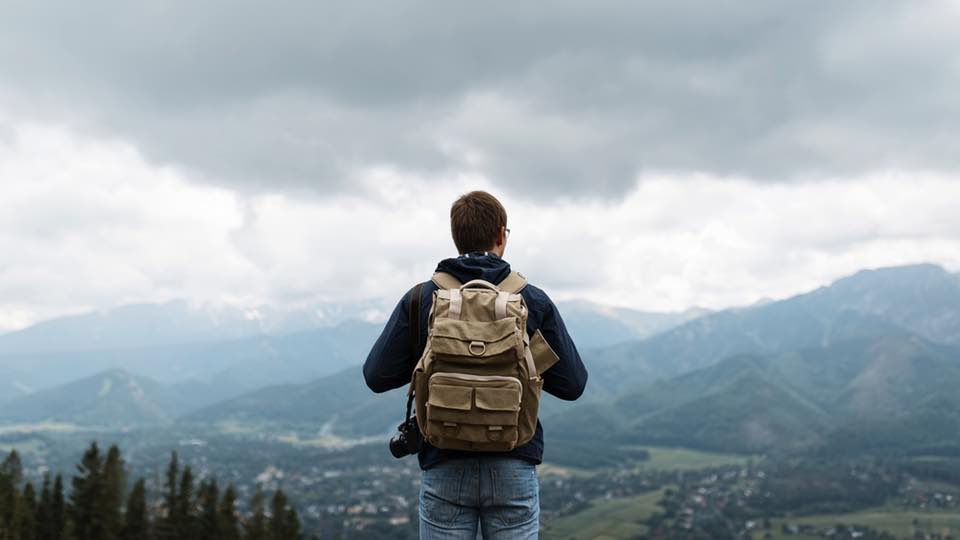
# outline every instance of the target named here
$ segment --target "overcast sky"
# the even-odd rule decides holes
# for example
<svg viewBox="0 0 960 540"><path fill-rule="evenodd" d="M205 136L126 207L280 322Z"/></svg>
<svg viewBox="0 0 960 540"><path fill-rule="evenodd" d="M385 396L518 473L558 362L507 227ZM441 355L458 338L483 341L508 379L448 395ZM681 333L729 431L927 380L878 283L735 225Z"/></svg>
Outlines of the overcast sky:
<svg viewBox="0 0 960 540"><path fill-rule="evenodd" d="M753 2L245 2L4 2L0 8L0 272L0 332L66 313L178 298L209 304L292 306L369 297L393 301L453 250L447 221L450 202L469 189L489 189L506 203L512 232L506 258L557 299L578 298L651 310L734 306L801 292L865 267L929 261L960 270L960 3L943 1Z"/></svg>

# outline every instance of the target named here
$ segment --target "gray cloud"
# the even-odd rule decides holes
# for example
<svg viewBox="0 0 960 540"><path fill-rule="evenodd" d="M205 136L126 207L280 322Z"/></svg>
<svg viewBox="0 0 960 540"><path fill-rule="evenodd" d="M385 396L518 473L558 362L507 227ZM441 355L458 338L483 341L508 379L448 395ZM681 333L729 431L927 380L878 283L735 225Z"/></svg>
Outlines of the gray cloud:
<svg viewBox="0 0 960 540"><path fill-rule="evenodd" d="M185 167L211 182L266 189L344 190L355 174L377 164L427 176L478 171L514 193L619 195L633 186L638 172L663 170L745 176L755 180L852 175L883 168L955 170L960 166L960 113L957 8L946 2L783 2L558 2L554 3L330 2L70 3L49 8L35 2L6 3L0 10L0 91L20 113L103 132L135 143L152 161Z"/></svg>

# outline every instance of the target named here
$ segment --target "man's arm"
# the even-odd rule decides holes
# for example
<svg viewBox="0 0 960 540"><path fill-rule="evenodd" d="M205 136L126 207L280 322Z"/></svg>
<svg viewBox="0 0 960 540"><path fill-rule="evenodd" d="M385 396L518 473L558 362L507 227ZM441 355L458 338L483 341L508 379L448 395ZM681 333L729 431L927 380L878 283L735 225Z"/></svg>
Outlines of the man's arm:
<svg viewBox="0 0 960 540"><path fill-rule="evenodd" d="M543 316L539 329L547 342L560 360L543 374L544 385L543 390L561 399L570 401L578 399L584 391L588 377L587 372L574 343L567 330L557 308L545 293L537 289L543 297Z"/></svg>
<svg viewBox="0 0 960 540"><path fill-rule="evenodd" d="M370 389L377 393L381 393L392 389L401 387L410 382L415 361L412 357L411 349L409 319L409 309L410 295L406 294L395 307L381 334L373 346L363 366L363 372L366 383Z"/></svg>

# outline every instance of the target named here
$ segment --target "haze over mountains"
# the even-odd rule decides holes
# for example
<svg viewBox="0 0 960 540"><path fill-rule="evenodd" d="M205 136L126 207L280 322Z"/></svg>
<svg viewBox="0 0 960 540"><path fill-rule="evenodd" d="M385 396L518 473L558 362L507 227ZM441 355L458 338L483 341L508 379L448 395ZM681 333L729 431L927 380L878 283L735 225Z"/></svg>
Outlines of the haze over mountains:
<svg viewBox="0 0 960 540"><path fill-rule="evenodd" d="M862 271L819 289L787 299L713 313L651 314L603 307L583 302L560 306L591 373L586 395L575 405L546 399L541 416L550 438L558 444L587 437L612 444L668 444L738 452L902 451L960 446L960 288L959 277L932 264ZM0 371L7 400L0 419L7 422L65 421L83 425L185 425L215 428L246 426L257 432L296 432L352 438L385 435L402 417L403 392L372 395L365 387L358 367L379 329L378 324L350 322L283 335L258 334L176 344L150 342L152 346L132 347L128 340L123 348L28 351L25 336L45 335L62 322L27 331L18 337L0 336ZM79 374L62 386L50 384L31 394L19 378L51 381L66 374ZM122 334L106 324L99 336ZM161 335L171 335L178 323L171 321ZM243 332L243 323L228 331ZM183 326L197 328L195 319Z"/></svg>
<svg viewBox="0 0 960 540"><path fill-rule="evenodd" d="M960 348L955 347L960 330L960 278L930 264L860 272L810 293L748 309L730 310L706 316L646 340L596 351L592 368L593 380L609 398L569 411L561 420L561 433L739 451L766 451L796 449L887 448L902 449L960 444L960 401L955 396L960 384Z"/></svg>
<svg viewBox="0 0 960 540"><path fill-rule="evenodd" d="M361 363L383 323L365 321L371 318L385 318L384 307L368 301L352 306L336 304L306 310L288 311L193 307L180 300L163 304L128 305L110 311L63 317L0 336L0 401L63 384L107 370L120 369L167 384L210 384L213 394L229 395L270 384L300 382L336 372L348 366ZM650 313L580 302L561 304L571 329L587 347L643 338L699 315L702 310L673 314Z"/></svg>

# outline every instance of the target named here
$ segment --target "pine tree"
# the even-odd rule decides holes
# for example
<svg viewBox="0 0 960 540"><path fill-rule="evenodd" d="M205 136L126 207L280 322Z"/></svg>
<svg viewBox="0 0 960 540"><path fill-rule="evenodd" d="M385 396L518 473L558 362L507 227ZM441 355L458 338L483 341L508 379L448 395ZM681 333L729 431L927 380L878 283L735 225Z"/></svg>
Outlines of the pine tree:
<svg viewBox="0 0 960 540"><path fill-rule="evenodd" d="M58 474L55 478L51 497L50 512L50 540L61 540L69 537L65 534L66 524L66 515L67 513L62 476Z"/></svg>
<svg viewBox="0 0 960 540"><path fill-rule="evenodd" d="M180 508L180 496L178 492L179 466L177 452L171 452L171 458L165 476L163 502L163 514L162 518L157 520L156 531L157 540L177 540L178 529L180 525L180 521L178 518L178 512Z"/></svg>
<svg viewBox="0 0 960 540"><path fill-rule="evenodd" d="M6 480L16 489L22 480L23 474L23 467L19 454L16 449L12 449L4 460L0 464L0 479Z"/></svg>
<svg viewBox="0 0 960 540"><path fill-rule="evenodd" d="M99 497L95 505L95 511L98 519L101 524L101 530L99 540L115 540L119 537L123 524L121 509L124 500L126 488L126 474L124 470L124 464L119 450L116 445L112 445L109 449L103 465L101 480L102 484Z"/></svg>
<svg viewBox="0 0 960 540"><path fill-rule="evenodd" d="M124 540L150 540L150 533L149 514L147 506L145 482L144 478L139 478L133 487L127 500L124 520L124 524L120 537Z"/></svg>
<svg viewBox="0 0 960 540"><path fill-rule="evenodd" d="M104 533L103 521L98 513L98 505L103 489L103 460L96 442L93 442L90 447L84 454L81 461L77 466L78 475L74 476L72 480L72 491L70 497L70 515L76 540L101 540L105 538Z"/></svg>
<svg viewBox="0 0 960 540"><path fill-rule="evenodd" d="M27 483L20 498L17 510L17 529L20 540L32 540L36 538L36 520L37 504L35 491L31 483Z"/></svg>
<svg viewBox="0 0 960 540"><path fill-rule="evenodd" d="M191 467L187 464L183 470L179 484L178 507L176 512L177 522L177 540L192 540L197 538L196 532L197 528L197 518L195 509L194 492L194 479Z"/></svg>
<svg viewBox="0 0 960 540"><path fill-rule="evenodd" d="M47 472L43 477L41 492L36 512L36 521L37 525L36 540L53 540L51 512L52 506L52 498L50 482L50 477Z"/></svg>
<svg viewBox="0 0 960 540"><path fill-rule="evenodd" d="M221 534L220 521L218 511L219 488L216 479L202 482L198 490L198 505L199 509L198 524L198 529L199 537L205 539L219 539Z"/></svg>
<svg viewBox="0 0 960 540"><path fill-rule="evenodd" d="M251 500L251 514L245 525L246 532L245 536L245 540L267 540L269 539L264 506L265 498L262 487L258 484L255 492Z"/></svg>
<svg viewBox="0 0 960 540"><path fill-rule="evenodd" d="M10 451L4 460L0 463L0 539L14 537L19 518L17 510L19 499L19 485L22 480L23 470L19 455L15 449Z"/></svg>
<svg viewBox="0 0 960 540"><path fill-rule="evenodd" d="M271 503L271 516L269 524L269 529L272 540L300 540L301 536L301 525L295 510L289 504L287 498L282 490L278 489L273 496Z"/></svg>
<svg viewBox="0 0 960 540"><path fill-rule="evenodd" d="M287 539L292 540L301 540L303 536L302 525L296 510L292 506L287 509L285 521L285 532L288 534Z"/></svg>
<svg viewBox="0 0 960 540"><path fill-rule="evenodd" d="M220 535L220 540L240 540L239 524L237 518L236 502L237 498L236 491L232 485L228 485L218 508L218 512Z"/></svg>

